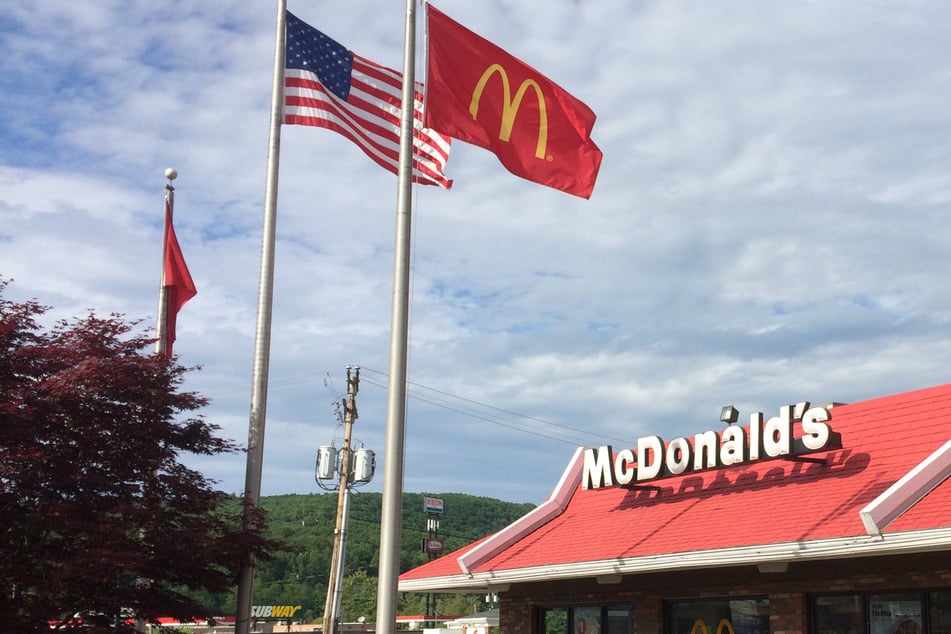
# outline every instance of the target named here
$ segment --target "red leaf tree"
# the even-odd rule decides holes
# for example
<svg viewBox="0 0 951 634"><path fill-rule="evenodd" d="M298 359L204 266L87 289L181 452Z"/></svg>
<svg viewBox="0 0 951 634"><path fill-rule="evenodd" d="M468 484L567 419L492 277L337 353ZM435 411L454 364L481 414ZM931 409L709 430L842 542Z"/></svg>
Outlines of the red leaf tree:
<svg viewBox="0 0 951 634"><path fill-rule="evenodd" d="M187 454L210 456L238 451L238 446L215 435L219 428L195 413L207 403L206 398L180 390L188 369L150 352L155 340L117 314L103 319L92 314L44 329L37 320L49 310L35 301L12 302L2 296L8 283L0 279L0 607L5 631L47 631L50 623L64 628L74 614L103 615L110 622L120 613L188 618L209 616L187 597L190 590L225 592L234 585L243 553L248 550L265 561L279 545L262 538L263 520L253 529L242 528L240 504L214 487L214 483L180 461Z"/></svg>

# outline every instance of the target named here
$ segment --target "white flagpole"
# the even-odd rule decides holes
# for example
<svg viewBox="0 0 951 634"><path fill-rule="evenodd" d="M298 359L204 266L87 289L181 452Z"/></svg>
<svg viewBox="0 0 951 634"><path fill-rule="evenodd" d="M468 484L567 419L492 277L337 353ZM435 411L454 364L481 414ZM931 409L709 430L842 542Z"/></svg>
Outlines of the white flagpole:
<svg viewBox="0 0 951 634"><path fill-rule="evenodd" d="M397 611L397 591L400 557L400 535L404 466L405 412L411 240L413 137L415 105L415 53L416 31L415 0L406 0L406 14L403 67L402 101L394 266L394 285L391 324L390 358L386 420L386 441L381 519L380 554L376 632L380 634L391 634L395 631Z"/></svg>
<svg viewBox="0 0 951 634"><path fill-rule="evenodd" d="M168 215L163 208L163 226L162 259L159 299L157 314L156 332L157 336L155 353L163 356L166 352L168 343L168 292L165 279L165 262L170 218L174 207L174 188L171 183L177 176L177 170L169 168L163 173L169 181L166 185L165 202L169 210Z"/></svg>
<svg viewBox="0 0 951 634"><path fill-rule="evenodd" d="M260 500L266 412L272 312L277 199L281 125L283 121L283 94L285 50L286 0L278 0L269 141L267 164L257 320L254 351L245 490L244 495L244 527L249 528L254 525ZM255 561L253 554L247 551L243 559L236 599L236 634L248 634L250 627Z"/></svg>
<svg viewBox="0 0 951 634"><path fill-rule="evenodd" d="M168 210L163 209L163 225L162 260L159 299L156 330L157 336L155 351L156 355L165 356L168 345L168 288L165 277L165 271L169 225L172 219L174 210L174 189L172 182L178 175L177 170L173 168L168 168L163 172L168 181L165 188L165 204ZM146 632L147 628L146 619L137 613L134 623L134 631L138 634ZM136 582L137 585L150 583L148 579L139 577Z"/></svg>

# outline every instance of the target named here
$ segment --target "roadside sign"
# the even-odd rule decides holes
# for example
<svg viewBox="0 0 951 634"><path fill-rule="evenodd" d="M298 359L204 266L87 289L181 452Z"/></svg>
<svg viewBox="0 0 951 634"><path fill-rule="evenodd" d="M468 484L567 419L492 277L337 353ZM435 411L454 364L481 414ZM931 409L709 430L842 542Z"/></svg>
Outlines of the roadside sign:
<svg viewBox="0 0 951 634"><path fill-rule="evenodd" d="M423 538L423 544L422 551L431 554L442 554L444 550L444 540L439 538Z"/></svg>
<svg viewBox="0 0 951 634"><path fill-rule="evenodd" d="M424 508L426 513L435 514L441 514L443 511L443 500L436 498L424 497Z"/></svg>

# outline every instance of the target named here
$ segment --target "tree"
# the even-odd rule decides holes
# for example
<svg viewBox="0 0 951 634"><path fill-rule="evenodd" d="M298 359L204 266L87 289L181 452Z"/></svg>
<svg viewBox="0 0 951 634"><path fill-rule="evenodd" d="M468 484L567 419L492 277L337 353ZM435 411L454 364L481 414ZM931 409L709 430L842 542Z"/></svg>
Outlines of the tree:
<svg viewBox="0 0 951 634"><path fill-rule="evenodd" d="M117 314L103 319L92 314L44 329L37 320L50 309L34 301L15 303L3 297L8 282L0 280L0 593L0 613L4 614L5 631L42 631L50 621L61 625L74 614L105 615L105 621L117 621L121 610L152 618L165 615L185 618L205 616L205 608L189 598L191 591L226 592L234 583L246 548L265 561L279 545L263 538L263 516L253 529L242 528L241 505L213 487L213 482L179 462L183 455L217 455L239 450L234 444L215 436L219 428L195 413L206 404L206 398L179 390L188 369L151 352L154 340Z"/></svg>
<svg viewBox="0 0 951 634"><path fill-rule="evenodd" d="M370 622L374 621L377 610L377 578L368 576L364 570L358 570L344 577L341 594L341 617L344 622L357 622L359 618L363 617Z"/></svg>

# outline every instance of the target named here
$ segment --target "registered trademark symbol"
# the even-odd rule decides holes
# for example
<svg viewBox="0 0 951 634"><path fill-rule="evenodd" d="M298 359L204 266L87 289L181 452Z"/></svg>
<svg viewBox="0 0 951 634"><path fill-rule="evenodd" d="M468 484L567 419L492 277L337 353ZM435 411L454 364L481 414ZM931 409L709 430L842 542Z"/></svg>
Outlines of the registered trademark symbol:
<svg viewBox="0 0 951 634"><path fill-rule="evenodd" d="M548 162L552 162L554 160L552 155L547 155L546 159Z"/></svg>

